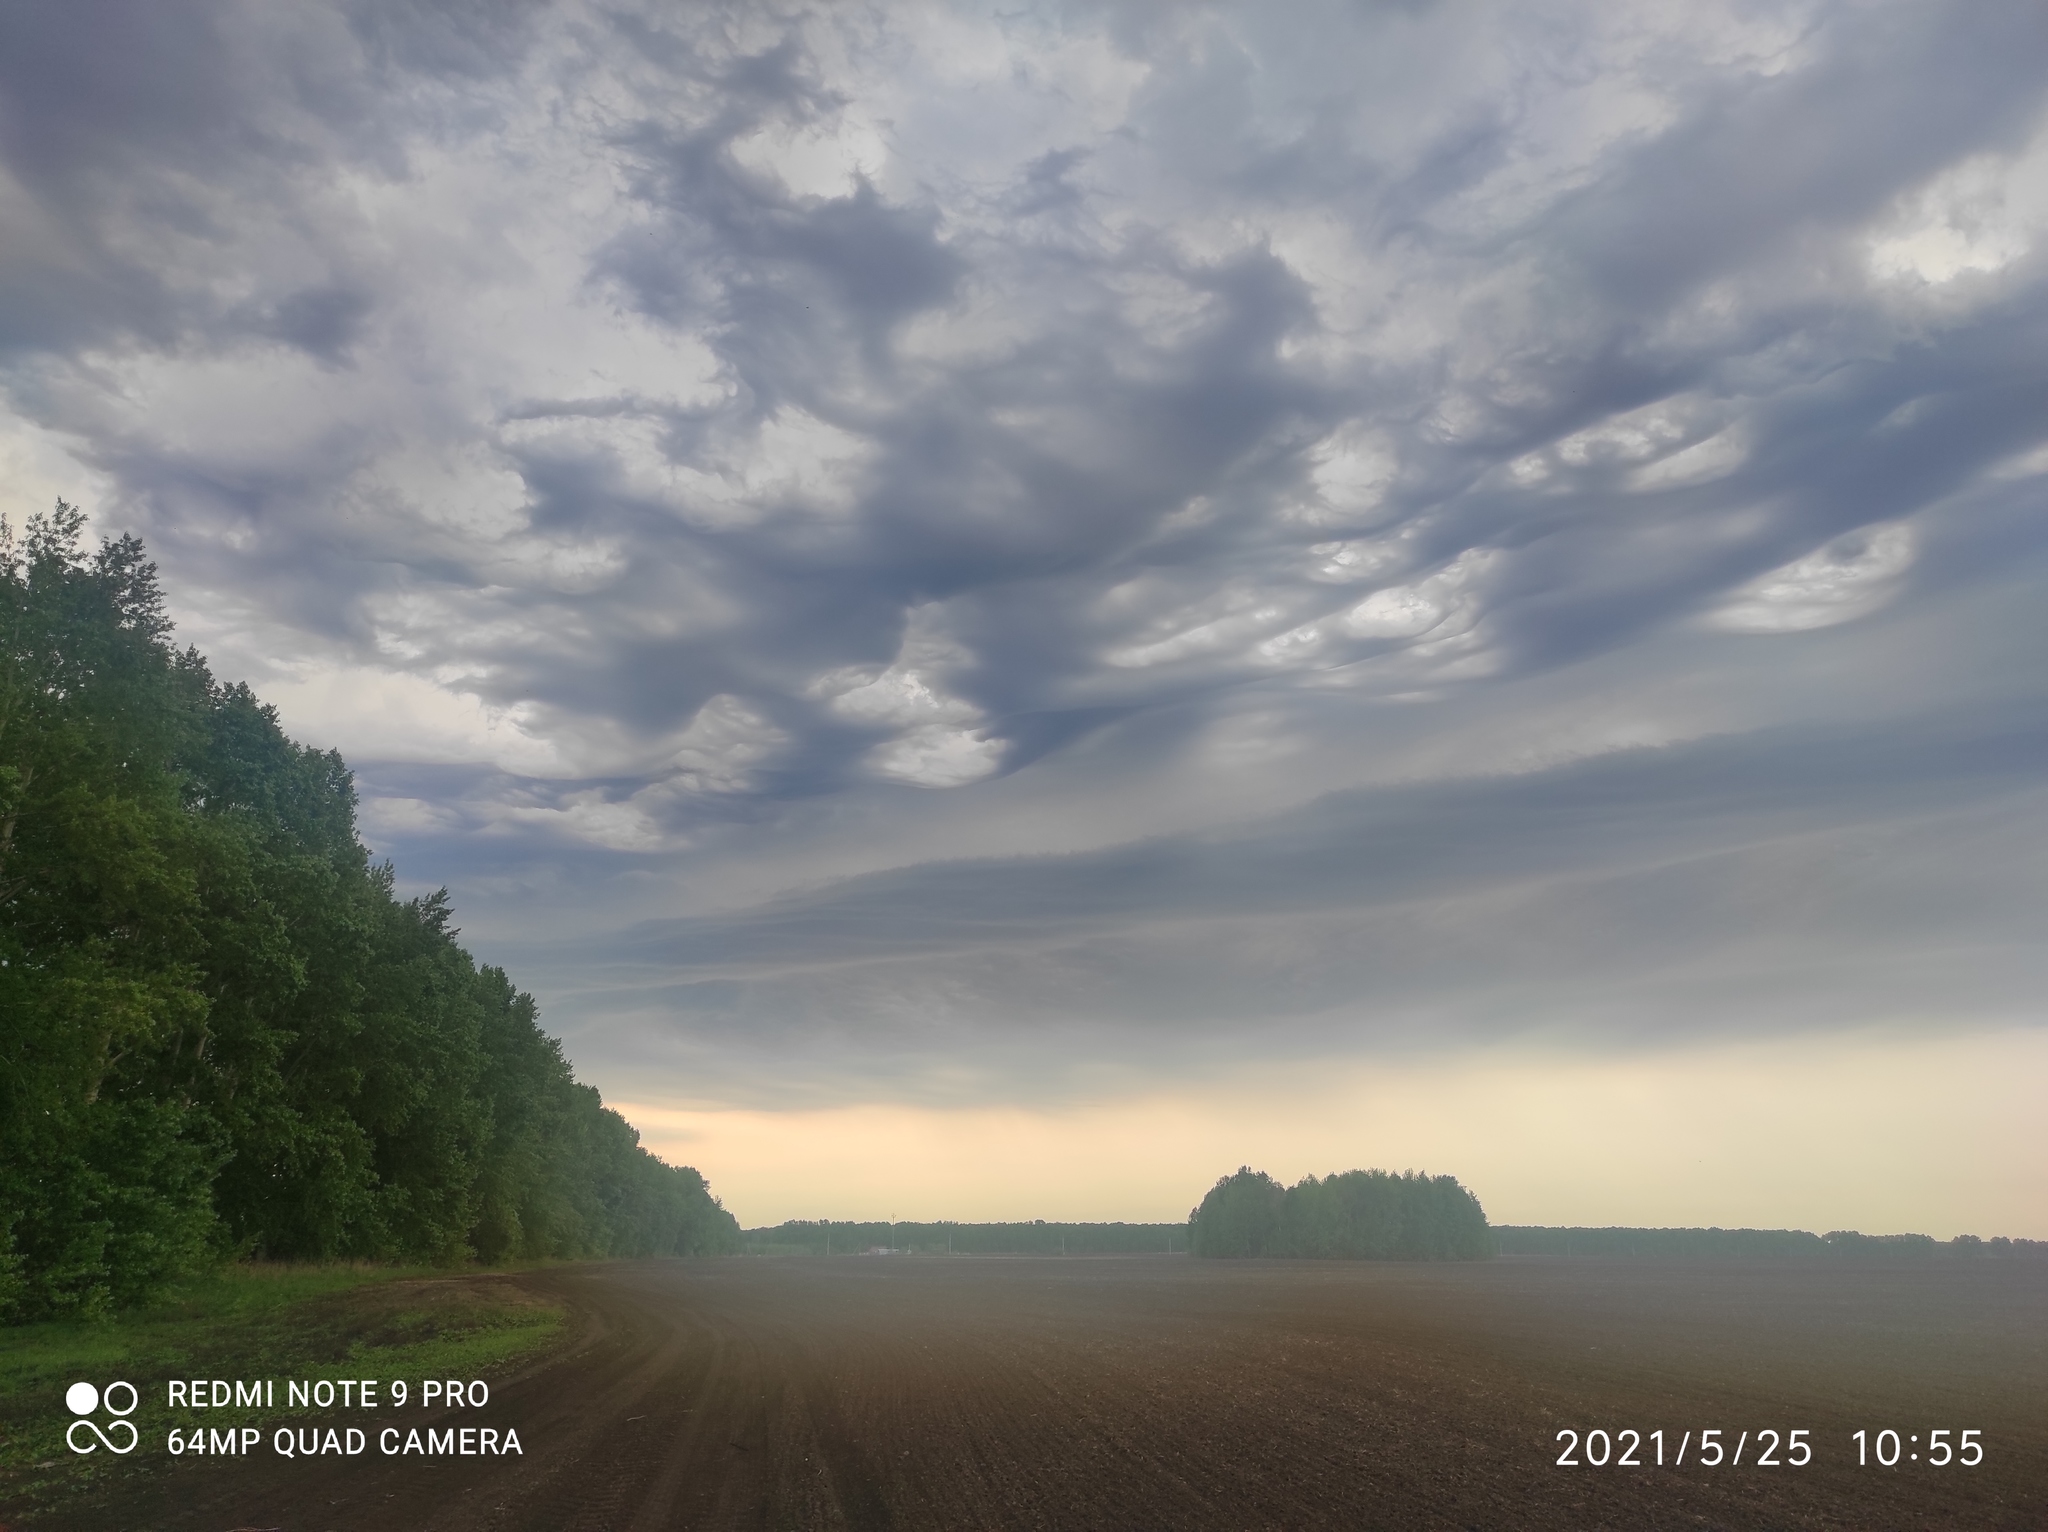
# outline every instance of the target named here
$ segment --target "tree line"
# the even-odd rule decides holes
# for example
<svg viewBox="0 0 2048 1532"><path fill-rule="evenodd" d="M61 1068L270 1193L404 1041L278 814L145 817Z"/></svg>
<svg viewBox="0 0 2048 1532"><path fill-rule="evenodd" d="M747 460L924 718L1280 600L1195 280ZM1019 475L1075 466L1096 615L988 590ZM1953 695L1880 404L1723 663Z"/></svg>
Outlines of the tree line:
<svg viewBox="0 0 2048 1532"><path fill-rule="evenodd" d="M2048 1257L2048 1241L1963 1235L1944 1242L1922 1234L1873 1235L1839 1230L1821 1234L1792 1229L1704 1228L1558 1227L1500 1225L1492 1229L1496 1252L1501 1255L1653 1259L1733 1258L1738 1259L1814 1258L1857 1259L1936 1257Z"/></svg>
<svg viewBox="0 0 2048 1532"><path fill-rule="evenodd" d="M1188 1228L1178 1223L1077 1222L1017 1221L1010 1222L789 1220L779 1225L744 1230L743 1249L748 1253L768 1255L852 1255L878 1249L917 1254L1019 1254L1068 1255L1189 1253Z"/></svg>
<svg viewBox="0 0 2048 1532"><path fill-rule="evenodd" d="M374 863L356 834L354 782L340 755L295 744L247 686L216 681L195 649L175 650L154 568L133 536L84 549L82 513L62 503L16 536L0 523L0 1190L0 1319L87 1313L144 1300L174 1278L226 1257L458 1260L704 1252L736 1248L739 1230L694 1170L662 1163L571 1069L525 993L457 944L447 892L400 900L389 863Z"/></svg>
<svg viewBox="0 0 2048 1532"><path fill-rule="evenodd" d="M1495 1253L1484 1213L1476 1197L1453 1177L1356 1169L1320 1179L1311 1175L1289 1188L1264 1173L1243 1166L1237 1173L1220 1178L1190 1215L1191 1249L1195 1256L1442 1260L1486 1259Z"/></svg>

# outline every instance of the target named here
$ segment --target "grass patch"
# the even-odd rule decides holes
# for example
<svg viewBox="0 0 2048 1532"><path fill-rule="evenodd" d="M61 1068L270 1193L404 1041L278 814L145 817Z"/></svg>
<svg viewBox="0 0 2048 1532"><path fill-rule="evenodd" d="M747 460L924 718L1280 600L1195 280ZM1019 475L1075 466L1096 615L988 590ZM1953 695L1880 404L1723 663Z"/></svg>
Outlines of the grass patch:
<svg viewBox="0 0 2048 1532"><path fill-rule="evenodd" d="M48 1510L121 1478L163 1469L165 1432L175 1428L284 1424L310 1415L287 1407L287 1379L410 1379L415 1397L421 1378L487 1378L545 1348L560 1335L564 1314L503 1277L363 1265L275 1265L237 1265L185 1285L147 1309L100 1320L53 1322L0 1330L0 1504L15 1512ZM140 1390L141 1403L132 1418L143 1432L143 1447L130 1457L71 1453L62 1438L72 1418L62 1399L67 1385L83 1379L102 1386L120 1377ZM167 1407L165 1383L172 1378L275 1379L275 1407L190 1410Z"/></svg>
<svg viewBox="0 0 2048 1532"><path fill-rule="evenodd" d="M291 1309L374 1283L420 1276L424 1272L355 1264L276 1264L236 1265L183 1284L147 1308L97 1320L53 1321L0 1330L0 1410L27 1396L83 1378L103 1380L129 1371L168 1375L205 1355L235 1355L263 1333L292 1326ZM258 1355L272 1349L258 1343Z"/></svg>
<svg viewBox="0 0 2048 1532"><path fill-rule="evenodd" d="M517 1289L503 1286L500 1291L396 1311L379 1339L353 1341L349 1354L352 1375L411 1379L485 1376L551 1343L560 1333L564 1317L561 1308L536 1302ZM445 1300L446 1288L433 1295Z"/></svg>

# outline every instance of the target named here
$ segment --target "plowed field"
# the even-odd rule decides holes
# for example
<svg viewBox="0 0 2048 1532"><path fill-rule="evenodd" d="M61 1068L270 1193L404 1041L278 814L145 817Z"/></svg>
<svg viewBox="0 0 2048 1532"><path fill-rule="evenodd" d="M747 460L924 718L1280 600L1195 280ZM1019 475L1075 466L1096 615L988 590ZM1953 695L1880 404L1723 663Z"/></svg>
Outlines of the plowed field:
<svg viewBox="0 0 2048 1532"><path fill-rule="evenodd" d="M1933 1260L1893 1266L1512 1260L1470 1265L1203 1262L1167 1258L851 1258L641 1263L565 1268L515 1279L572 1306L578 1338L471 1410L389 1410L332 1419L373 1428L359 1457L170 1459L156 1446L112 1502L46 1524L71 1527L346 1529L971 1528L2048 1528L2048 1262ZM465 1424L519 1430L522 1456L382 1456L375 1430ZM1932 1431L1980 1431L1982 1465L1933 1467ZM1598 1431L1607 1466L1556 1467L1560 1430ZM1856 1430L1899 1432L1899 1466L1857 1466ZM1635 1467L1616 1466L1624 1428L1642 1433ZM1793 1429L1809 1432L1810 1464L1787 1462ZM1719 1431L1720 1465L1702 1462L1702 1430Z"/></svg>

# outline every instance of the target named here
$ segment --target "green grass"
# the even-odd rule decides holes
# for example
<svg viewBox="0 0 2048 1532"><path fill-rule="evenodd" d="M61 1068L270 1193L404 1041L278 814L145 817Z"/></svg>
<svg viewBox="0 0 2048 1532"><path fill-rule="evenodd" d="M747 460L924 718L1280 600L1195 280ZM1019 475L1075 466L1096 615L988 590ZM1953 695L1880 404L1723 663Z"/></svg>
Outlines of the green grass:
<svg viewBox="0 0 2048 1532"><path fill-rule="evenodd" d="M374 1283L427 1274L399 1268L358 1265L251 1264L230 1266L211 1276L188 1281L148 1308L99 1320L46 1322L0 1330L0 1407L55 1384L60 1389L75 1378L108 1378L120 1369L170 1371L205 1353L219 1351L223 1337L246 1327L269 1328L296 1305Z"/></svg>
<svg viewBox="0 0 2048 1532"><path fill-rule="evenodd" d="M287 1407L287 1379L488 1377L542 1350L560 1335L564 1315L500 1276L380 1265L236 1265L186 1284L147 1309L100 1320L53 1322L0 1330L0 1505L14 1512L46 1509L87 1493L111 1477L162 1470L166 1429L285 1422L305 1415ZM104 1385L120 1377L140 1389L144 1447L130 1458L73 1454L62 1441L71 1418L62 1401L66 1386L81 1379ZM179 1378L276 1379L276 1408L189 1411L167 1407L164 1384Z"/></svg>

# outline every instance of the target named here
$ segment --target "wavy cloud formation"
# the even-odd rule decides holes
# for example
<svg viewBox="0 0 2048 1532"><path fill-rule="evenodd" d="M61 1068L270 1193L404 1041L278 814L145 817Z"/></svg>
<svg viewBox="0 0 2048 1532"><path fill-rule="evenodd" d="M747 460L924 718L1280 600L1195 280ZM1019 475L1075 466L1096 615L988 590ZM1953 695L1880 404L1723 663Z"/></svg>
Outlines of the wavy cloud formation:
<svg viewBox="0 0 2048 1532"><path fill-rule="evenodd" d="M1969 796L1986 716L2037 716L2039 504L2048 464L2048 18L2029 4L1101 6L280 3L25 0L0 19L0 447L13 515L62 493L151 542L190 638L360 765L368 829L409 875L449 878L479 946L516 961L594 1058L654 1056L744 1096L812 1038L817 1090L1001 1077L1054 1016L1075 1067L1144 1057L1169 1012L1220 1059L1293 1026L1300 1047L1415 1046L1491 1033L1474 974L1532 986L1529 1013L1558 1021L1600 975L1635 984L1647 950L1697 930L1692 963L1763 937L1731 889L1798 879L1831 911L1764 1009L1796 1026L1883 1006L1840 975L1918 948L1831 850L1801 874L1799 851L1923 815L1927 782ZM1629 910L1645 855L1689 834L1741 875L1658 935ZM1865 731L1817 761L1897 760L1885 793L1801 776L1795 813L1739 761L1797 761L1797 727ZM1317 862L1319 842L1383 866L1361 814L1429 824L1383 895ZM2009 1016L2019 960L1905 991L1964 1020ZM1551 780L1639 795L1589 843L1524 796ZM1695 751L1604 778L1586 761L1640 749ZM1960 835L2004 883L2020 844ZM1434 899L1454 903L1456 938L1413 935ZM1554 883L1536 927L1511 912L1536 877ZM1479 957L1505 931L1551 958ZM1673 1027L1731 1024L1665 995ZM2004 794L2030 770L1995 749ZM818 953L866 968L819 981ZM669 915L620 949L606 932Z"/></svg>

